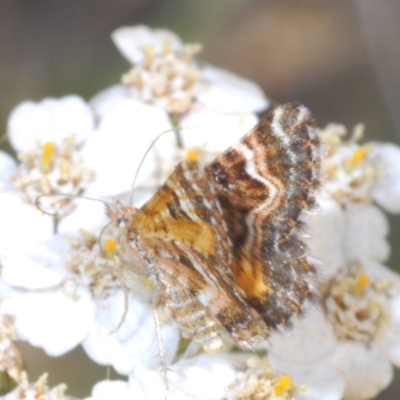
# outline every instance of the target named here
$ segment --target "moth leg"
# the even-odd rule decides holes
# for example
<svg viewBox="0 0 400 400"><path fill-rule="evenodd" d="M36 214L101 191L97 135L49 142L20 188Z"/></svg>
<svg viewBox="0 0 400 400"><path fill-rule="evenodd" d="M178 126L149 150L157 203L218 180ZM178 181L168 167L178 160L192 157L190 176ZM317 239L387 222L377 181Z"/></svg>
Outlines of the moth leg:
<svg viewBox="0 0 400 400"><path fill-rule="evenodd" d="M157 341L159 352L160 361L161 365L164 385L165 391L165 400L168 400L169 396L169 385L168 381L167 368L165 360L164 348L160 324L157 309L160 304L160 298L158 295L153 303L153 315L155 323L157 337Z"/></svg>
<svg viewBox="0 0 400 400"><path fill-rule="evenodd" d="M113 334L117 332L121 327L125 321L127 315L129 310L129 293L128 289L124 283L122 276L121 260L119 257L115 256L114 261L115 259L116 269L117 267L119 281L121 282L121 286L124 292L124 311L120 321L115 328L110 331L110 334Z"/></svg>
<svg viewBox="0 0 400 400"><path fill-rule="evenodd" d="M124 294L124 311L120 321L116 327L109 332L112 334L113 334L117 332L121 327L125 321L127 314L129 310L129 294L127 289L125 288L123 288Z"/></svg>

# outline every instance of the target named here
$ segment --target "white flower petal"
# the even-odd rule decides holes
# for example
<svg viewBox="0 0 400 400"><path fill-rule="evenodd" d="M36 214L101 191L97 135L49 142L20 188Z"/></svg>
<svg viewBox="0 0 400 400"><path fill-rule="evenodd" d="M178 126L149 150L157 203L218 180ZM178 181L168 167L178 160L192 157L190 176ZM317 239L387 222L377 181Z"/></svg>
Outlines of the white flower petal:
<svg viewBox="0 0 400 400"><path fill-rule="evenodd" d="M1 299L3 300L7 298L12 298L20 295L20 291L14 287L11 286L6 283L2 280L0 278L0 287Z"/></svg>
<svg viewBox="0 0 400 400"><path fill-rule="evenodd" d="M113 381L107 380L105 381L101 381L95 384L92 390L92 396L84 400L116 400L114 399L123 400L141 400L146 398L139 396L137 392L133 392L128 382L117 380Z"/></svg>
<svg viewBox="0 0 400 400"><path fill-rule="evenodd" d="M91 232L100 231L109 221L109 220L105 213L105 203L100 202L102 199L94 197L94 200L82 199L76 198L77 205L73 213L62 219L60 221L58 225L58 234L62 235L65 234L75 233L81 229ZM90 195L90 190L88 190L88 195Z"/></svg>
<svg viewBox="0 0 400 400"><path fill-rule="evenodd" d="M386 238L389 232L389 226L387 218L381 210L375 206L361 203L347 203L345 211L347 224L345 234L343 240L346 261L349 263L365 259L371 258L378 261L386 261L390 253L390 247Z"/></svg>
<svg viewBox="0 0 400 400"><path fill-rule="evenodd" d="M199 102L216 111L231 113L242 113L261 112L265 110L269 107L269 102L262 90L258 85L251 81L243 78L224 69L211 66L207 66L202 69L203 79L211 84L204 91L197 96Z"/></svg>
<svg viewBox="0 0 400 400"><path fill-rule="evenodd" d="M82 151L85 163L88 167L96 171L96 180L90 187L90 195L111 196L130 191L134 176L145 153L149 147L153 138L165 130L171 129L171 125L165 112L158 108L143 104L137 101L127 99L120 102L104 117L99 131L91 136ZM146 183L157 167L150 151L142 166L136 182L137 186Z"/></svg>
<svg viewBox="0 0 400 400"><path fill-rule="evenodd" d="M181 361L175 366L171 366L170 379L177 391L176 398L184 400L188 398L217 399L222 399L226 397L227 391L227 387L235 381L237 374L234 368L230 355L222 354L201 354L190 359Z"/></svg>
<svg viewBox="0 0 400 400"><path fill-rule="evenodd" d="M345 388L345 382L341 374L331 366L324 362L300 363L296 363L281 360L273 355L269 355L268 359L274 371L289 375L295 383L308 386L307 387L306 391L299 396L299 400L338 400L342 399Z"/></svg>
<svg viewBox="0 0 400 400"><path fill-rule="evenodd" d="M386 328L381 337L378 337L377 342L379 349L383 356L397 367L400 367L400 296L391 301L390 314L390 325Z"/></svg>
<svg viewBox="0 0 400 400"><path fill-rule="evenodd" d="M222 399L227 397L227 387L234 382L237 374L233 366L232 357L225 354L203 354L186 360L182 360L173 365L169 365L167 374L171 398L175 400L198 399ZM139 393L147 399L163 398L165 393L165 388L161 371L148 370L142 367L135 369L135 373L130 376L130 382L135 392Z"/></svg>
<svg viewBox="0 0 400 400"><path fill-rule="evenodd" d="M11 113L8 122L8 132L11 144L17 152L26 152L32 150L36 147L37 142L43 143L50 142L61 144L64 138L75 135L77 143L81 142L94 130L94 118L92 110L81 97L74 95L70 95L59 99L47 98L38 103L30 101L26 101L18 105Z"/></svg>
<svg viewBox="0 0 400 400"><path fill-rule="evenodd" d="M174 33L166 29L152 29L144 25L138 25L133 27L121 27L112 32L111 37L116 46L126 59L133 64L137 64L143 61L144 58L142 50L144 46L154 46L156 52L161 52L166 41L172 49L180 48L182 45L180 38Z"/></svg>
<svg viewBox="0 0 400 400"><path fill-rule="evenodd" d="M73 293L74 297L63 293L61 289L55 292L51 292L37 293L33 292L22 294L11 299L4 300L1 306L1 312L9 314L13 316L17 334L20 339L29 341L32 345L43 348L49 356L59 356L69 351L78 345L86 336L94 323L95 307L90 295L86 289L82 288L76 288Z"/></svg>
<svg viewBox="0 0 400 400"><path fill-rule="evenodd" d="M1 276L4 281L9 284L19 288L30 289L38 289L49 288L59 284L66 278L67 272L64 268L65 256L71 248L62 237L55 236L46 241L32 241L24 244L22 248L18 244L11 246L2 258L2 265Z"/></svg>
<svg viewBox="0 0 400 400"><path fill-rule="evenodd" d="M294 322L293 327L288 333L280 332L273 333L269 341L269 354L273 355L275 358L295 363L304 363L317 361L321 360L333 352L337 344L337 340L330 324L326 319L323 312L318 308L310 310L308 314L299 319Z"/></svg>
<svg viewBox="0 0 400 400"><path fill-rule="evenodd" d="M89 103L95 111L96 115L100 120L107 114L112 111L116 104L117 104L121 101L131 97L129 94L129 88L121 84L117 84L103 90L97 94L91 99Z"/></svg>
<svg viewBox="0 0 400 400"><path fill-rule="evenodd" d="M181 131L185 148L206 148L208 152L215 152L218 154L224 151L238 140L257 124L258 120L257 116L251 113L242 115L231 115L213 111L205 108L200 108L199 110L189 113L186 117L182 118L180 125L182 127L194 128Z"/></svg>
<svg viewBox="0 0 400 400"><path fill-rule="evenodd" d="M111 364L120 374L129 374L138 364L150 368L155 368L159 367L158 347L154 320L151 306L129 297L128 312L122 325L115 333L114 331L121 321L124 311L124 294L121 289L114 295L97 302L97 309L96 324L82 345L87 353L95 362L106 365ZM179 340L179 331L174 325L162 324L161 331L166 362L170 362L176 353Z"/></svg>
<svg viewBox="0 0 400 400"><path fill-rule="evenodd" d="M161 370L151 370L142 366L138 365L135 369L134 373L129 377L130 390L137 395L139 399L151 400L152 399L161 399L166 398L166 386L163 381L162 372ZM171 399L177 400L174 395ZM170 383L170 379L168 375L168 384Z"/></svg>
<svg viewBox="0 0 400 400"><path fill-rule="evenodd" d="M389 385L393 377L393 368L390 363L382 357L373 345L367 347L363 344L347 341L340 344L331 358L331 362L343 375L346 382L346 387L344 397L345 400L360 400L373 398L382 390Z"/></svg>
<svg viewBox="0 0 400 400"><path fill-rule="evenodd" d="M382 143L372 142L372 151L370 155L371 159L375 161L382 169L383 175L376 183L373 190L373 199L388 212L396 213L400 213L400 148L394 144L388 143Z"/></svg>
<svg viewBox="0 0 400 400"><path fill-rule="evenodd" d="M306 231L310 236L306 241L310 250L310 254L321 263L321 269L320 273L323 279L325 280L335 276L337 271L345 265L343 246L343 237L346 225L345 216L341 207L333 200L320 197L318 201L319 208L314 216L313 214L308 218Z"/></svg>
<svg viewBox="0 0 400 400"><path fill-rule="evenodd" d="M0 261L9 252L10 247L17 248L23 253L25 245L33 242L49 240L52 236L53 226L52 219L41 213L31 205L21 203L20 197L11 193L0 193Z"/></svg>
<svg viewBox="0 0 400 400"><path fill-rule="evenodd" d="M11 190L12 186L10 182L10 177L15 173L17 168L17 164L15 160L10 155L5 152L0 150L0 191L7 190Z"/></svg>

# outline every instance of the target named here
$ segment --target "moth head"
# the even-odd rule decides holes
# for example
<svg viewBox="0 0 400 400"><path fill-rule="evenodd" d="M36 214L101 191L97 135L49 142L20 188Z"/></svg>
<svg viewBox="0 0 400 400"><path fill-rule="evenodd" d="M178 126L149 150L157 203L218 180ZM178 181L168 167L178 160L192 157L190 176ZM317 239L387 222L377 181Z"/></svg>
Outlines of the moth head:
<svg viewBox="0 0 400 400"><path fill-rule="evenodd" d="M106 214L110 219L112 224L113 224L119 228L122 229L126 228L129 224L129 220L130 221L137 210L134 206L130 205L124 205L118 202L112 204L106 204Z"/></svg>

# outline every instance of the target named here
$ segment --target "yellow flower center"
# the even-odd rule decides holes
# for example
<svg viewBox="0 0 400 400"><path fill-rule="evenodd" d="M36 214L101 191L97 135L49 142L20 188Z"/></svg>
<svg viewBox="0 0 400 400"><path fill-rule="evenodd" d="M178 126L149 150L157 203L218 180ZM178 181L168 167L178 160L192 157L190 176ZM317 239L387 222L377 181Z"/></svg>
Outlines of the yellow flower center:
<svg viewBox="0 0 400 400"><path fill-rule="evenodd" d="M366 149L362 148L358 148L354 153L352 157L349 161L349 168L352 169L354 168L361 162L365 159L368 153L367 153Z"/></svg>
<svg viewBox="0 0 400 400"><path fill-rule="evenodd" d="M274 389L275 394L277 397L281 396L292 387L292 381L289 375L282 375L279 379L277 383L275 384Z"/></svg>
<svg viewBox="0 0 400 400"><path fill-rule="evenodd" d="M40 163L40 168L43 173L49 173L51 170L54 159L54 155L55 151L56 148L54 143L52 142L46 142L43 147L41 160Z"/></svg>
<svg viewBox="0 0 400 400"><path fill-rule="evenodd" d="M104 249L107 256L112 256L115 254L116 248L117 243L115 239L109 239L104 242Z"/></svg>
<svg viewBox="0 0 400 400"><path fill-rule="evenodd" d="M370 279L368 275L364 273L359 276L357 281L354 286L354 290L359 293L360 292L361 292L367 287L370 282Z"/></svg>
<svg viewBox="0 0 400 400"><path fill-rule="evenodd" d="M189 161L198 161L199 157L199 153L198 151L193 149L188 149L186 153L186 159Z"/></svg>

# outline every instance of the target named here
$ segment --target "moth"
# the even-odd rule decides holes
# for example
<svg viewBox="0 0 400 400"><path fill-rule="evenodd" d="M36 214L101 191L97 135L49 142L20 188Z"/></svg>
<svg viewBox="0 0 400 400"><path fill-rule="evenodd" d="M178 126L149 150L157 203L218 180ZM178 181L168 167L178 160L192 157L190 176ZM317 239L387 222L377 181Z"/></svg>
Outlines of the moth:
<svg viewBox="0 0 400 400"><path fill-rule="evenodd" d="M303 215L314 207L316 191L320 184L319 138L311 115L307 108L297 103L289 103L273 109L249 133L205 167L195 161L182 161L150 200L140 208L119 204L107 205L107 215L120 226L124 226L124 233L131 254L139 270L155 284L161 298L181 327L185 336L192 337L208 352L220 351L224 346L224 336L228 335L240 348L253 348L261 341L266 339L272 330L288 326L294 316L303 313L306 301L312 301L316 296L309 279L315 274L315 267L307 260L307 248L302 239Z"/></svg>

